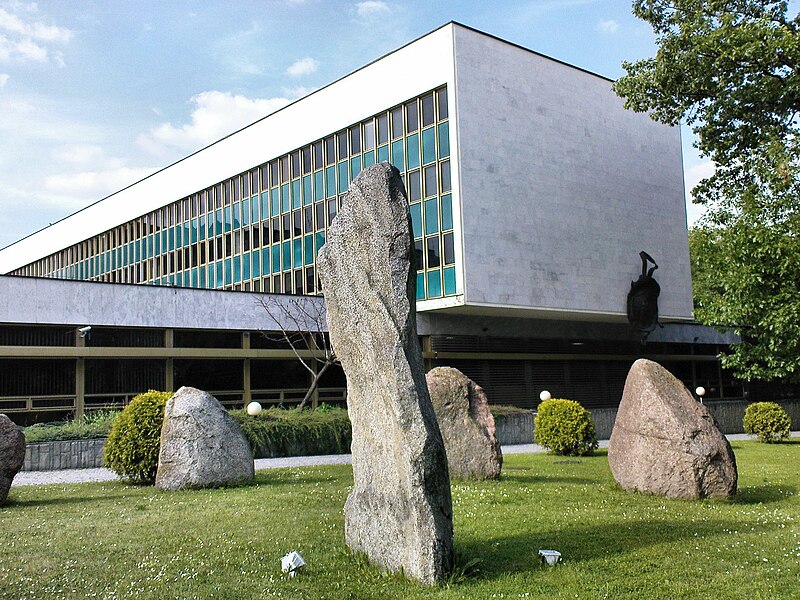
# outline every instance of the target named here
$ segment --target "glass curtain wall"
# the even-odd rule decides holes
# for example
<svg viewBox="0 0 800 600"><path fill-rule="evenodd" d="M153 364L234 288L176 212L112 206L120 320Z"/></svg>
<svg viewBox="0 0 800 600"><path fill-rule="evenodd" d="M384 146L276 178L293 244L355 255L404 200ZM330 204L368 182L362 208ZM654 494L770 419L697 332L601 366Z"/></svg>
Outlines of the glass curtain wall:
<svg viewBox="0 0 800 600"><path fill-rule="evenodd" d="M449 120L446 87L439 88L407 101L196 193L23 267L13 274L84 280L296 294L319 293L314 261L351 181L367 166L389 160L402 174L409 200L417 264L417 296L420 300L455 295L456 288L451 181Z"/></svg>

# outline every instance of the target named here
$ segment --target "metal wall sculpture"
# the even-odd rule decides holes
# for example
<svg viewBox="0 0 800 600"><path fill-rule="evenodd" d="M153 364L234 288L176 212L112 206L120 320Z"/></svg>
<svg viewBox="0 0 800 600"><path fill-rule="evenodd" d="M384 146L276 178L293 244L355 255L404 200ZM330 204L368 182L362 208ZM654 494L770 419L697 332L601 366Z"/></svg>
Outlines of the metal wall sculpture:
<svg viewBox="0 0 800 600"><path fill-rule="evenodd" d="M642 334L643 343L652 331L661 326L658 320L658 298L660 294L660 287L658 282L651 276L658 266L653 258L642 250L639 254L642 261L642 273L636 281L632 281L630 290L627 297L627 314L629 323L634 330ZM653 267L647 268L648 263L652 263Z"/></svg>

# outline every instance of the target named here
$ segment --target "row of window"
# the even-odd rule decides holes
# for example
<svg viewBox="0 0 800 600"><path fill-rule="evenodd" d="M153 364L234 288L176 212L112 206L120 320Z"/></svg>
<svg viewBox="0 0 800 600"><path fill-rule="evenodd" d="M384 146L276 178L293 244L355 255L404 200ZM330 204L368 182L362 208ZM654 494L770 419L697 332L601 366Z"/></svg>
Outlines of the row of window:
<svg viewBox="0 0 800 600"><path fill-rule="evenodd" d="M313 262L352 179L366 166L388 159L400 170L408 193L418 267L422 274L431 271L420 280L423 297L436 297L455 293L454 268L444 268L454 264L453 218L449 154L450 148L446 89L442 87L235 177L20 269L19 274L121 282L218 288L253 289L283 293L316 293Z"/></svg>

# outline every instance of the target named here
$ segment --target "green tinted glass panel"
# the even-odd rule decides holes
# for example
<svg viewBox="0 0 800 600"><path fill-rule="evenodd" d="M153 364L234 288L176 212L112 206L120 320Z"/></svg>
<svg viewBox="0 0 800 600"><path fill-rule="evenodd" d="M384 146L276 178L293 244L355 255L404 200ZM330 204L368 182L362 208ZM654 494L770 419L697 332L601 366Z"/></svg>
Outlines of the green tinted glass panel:
<svg viewBox="0 0 800 600"><path fill-rule="evenodd" d="M324 246L325 242L325 232L319 232L315 234L315 254L319 252L320 249Z"/></svg>
<svg viewBox="0 0 800 600"><path fill-rule="evenodd" d="M414 134L406 137L406 147L407 153L408 169L418 168L420 164L419 147L419 134Z"/></svg>
<svg viewBox="0 0 800 600"><path fill-rule="evenodd" d="M409 208L411 216L413 236L416 238L422 236L422 206L420 202L415 204L411 204Z"/></svg>
<svg viewBox="0 0 800 600"><path fill-rule="evenodd" d="M232 218L231 213L231 206L223 208L223 226L226 233L231 231Z"/></svg>
<svg viewBox="0 0 800 600"><path fill-rule="evenodd" d="M271 259L272 267L272 273L275 274L279 273L281 270L281 248L280 244L276 244L272 246L272 261Z"/></svg>
<svg viewBox="0 0 800 600"><path fill-rule="evenodd" d="M444 269L443 273L444 283L444 295L454 295L456 292L456 288L455 267L449 267Z"/></svg>
<svg viewBox="0 0 800 600"><path fill-rule="evenodd" d="M302 244L302 238L298 238L293 241L293 268L301 267L303 263Z"/></svg>
<svg viewBox="0 0 800 600"><path fill-rule="evenodd" d="M417 273L416 292L416 299L421 300L425 298L425 285L424 287L425 279L423 273Z"/></svg>
<svg viewBox="0 0 800 600"><path fill-rule="evenodd" d="M332 197L336 195L336 190L335 167L332 165L325 169L325 183L326 197Z"/></svg>
<svg viewBox="0 0 800 600"><path fill-rule="evenodd" d="M303 205L310 205L313 201L312 180L311 175L307 175L302 178L302 189Z"/></svg>
<svg viewBox="0 0 800 600"><path fill-rule="evenodd" d="M252 253L252 274L253 278L257 278L261 276L261 252L257 251Z"/></svg>
<svg viewBox="0 0 800 600"><path fill-rule="evenodd" d="M206 267L201 265L198 269L198 287L203 288L207 288L206 275Z"/></svg>
<svg viewBox="0 0 800 600"><path fill-rule="evenodd" d="M161 252L161 235L156 235L155 238L155 254L160 254Z"/></svg>
<svg viewBox="0 0 800 600"><path fill-rule="evenodd" d="M241 203L236 203L232 205L232 209L233 219L232 217L233 228L237 229L241 227L242 223L242 220L240 215L241 211Z"/></svg>
<svg viewBox="0 0 800 600"><path fill-rule="evenodd" d="M449 157L450 153L449 134L449 122L438 124L437 131L439 154L438 152L439 158L444 158Z"/></svg>
<svg viewBox="0 0 800 600"><path fill-rule="evenodd" d="M200 221L196 218L191 221L191 243L195 244L198 240L199 222Z"/></svg>
<svg viewBox="0 0 800 600"><path fill-rule="evenodd" d="M337 172L338 180L338 192L343 193L347 191L349 185L348 170L348 165L347 161L341 161L337 166L338 174Z"/></svg>
<svg viewBox="0 0 800 600"><path fill-rule="evenodd" d="M293 181L291 185L292 208L299 208L302 204L301 191L301 182L299 179Z"/></svg>
<svg viewBox="0 0 800 600"><path fill-rule="evenodd" d="M364 168L365 168L374 164L375 164L375 155L374 151L371 151L364 154L364 159L363 157L364 164Z"/></svg>
<svg viewBox="0 0 800 600"><path fill-rule="evenodd" d="M425 233L430 234L438 232L439 228L438 203L437 199L436 198L425 201Z"/></svg>
<svg viewBox="0 0 800 600"><path fill-rule="evenodd" d="M323 171L318 171L314 173L314 200L320 200L324 198L324 180Z"/></svg>
<svg viewBox="0 0 800 600"><path fill-rule="evenodd" d="M241 207L241 221L243 226L247 226L251 223L250 203L250 199L249 198L242 200Z"/></svg>
<svg viewBox="0 0 800 600"><path fill-rule="evenodd" d="M361 156L356 156L350 159L350 167L352 179L356 179L355 178L361 170Z"/></svg>
<svg viewBox="0 0 800 600"><path fill-rule="evenodd" d="M229 285L232 281L232 268L231 262L232 262L230 258L224 260L224 283Z"/></svg>
<svg viewBox="0 0 800 600"><path fill-rule="evenodd" d="M288 183L282 185L280 189L281 191L281 212L289 212L291 204L290 191L290 187Z"/></svg>
<svg viewBox="0 0 800 600"><path fill-rule="evenodd" d="M377 162L384 162L389 160L389 145L379 146L377 153Z"/></svg>
<svg viewBox="0 0 800 600"><path fill-rule="evenodd" d="M196 288L198 287L198 270L196 267L191 270L191 287Z"/></svg>
<svg viewBox="0 0 800 600"><path fill-rule="evenodd" d="M264 215L264 218L267 219L269 218L269 192L261 192L261 214Z"/></svg>
<svg viewBox="0 0 800 600"><path fill-rule="evenodd" d="M292 265L291 258L291 241L285 241L282 245L282 254L283 256L281 265L284 270L290 269Z"/></svg>
<svg viewBox="0 0 800 600"><path fill-rule="evenodd" d="M405 165L403 145L403 141L401 139L391 143L391 163L401 171L405 170Z"/></svg>
<svg viewBox="0 0 800 600"><path fill-rule="evenodd" d="M271 271L270 254L270 247L264 247L261 251L262 275L269 275Z"/></svg>
<svg viewBox="0 0 800 600"><path fill-rule="evenodd" d="M427 272L427 298L440 297L442 293L441 272L438 270Z"/></svg>
<svg viewBox="0 0 800 600"><path fill-rule="evenodd" d="M423 164L428 164L436 160L435 137L435 128L431 127L422 131L422 152Z"/></svg>
<svg viewBox="0 0 800 600"><path fill-rule="evenodd" d="M233 266L233 283L237 283L241 282L241 257L237 257L232 258Z"/></svg>
<svg viewBox="0 0 800 600"><path fill-rule="evenodd" d="M180 272L175 275L175 285L178 287L183 287L183 274L184 273Z"/></svg>
<svg viewBox="0 0 800 600"><path fill-rule="evenodd" d="M260 219L261 212L260 208L259 197L258 195L252 197L251 201L252 219L252 223L257 223Z"/></svg>
<svg viewBox="0 0 800 600"><path fill-rule="evenodd" d="M215 211L215 235L221 234L223 230L222 227L223 217L221 208ZM180 243L178 240L177 244L180 245Z"/></svg>
<svg viewBox="0 0 800 600"><path fill-rule="evenodd" d="M309 234L304 237L304 264L307 265L313 264L314 260L314 246L313 235Z"/></svg>
<svg viewBox="0 0 800 600"><path fill-rule="evenodd" d="M247 253L242 256L242 276L243 280L249 280L251 277L251 257L250 253Z"/></svg>
<svg viewBox="0 0 800 600"><path fill-rule="evenodd" d="M278 188L272 188L270 191L270 215L274 217L280 215L280 197Z"/></svg>
<svg viewBox="0 0 800 600"><path fill-rule="evenodd" d="M453 228L452 201L451 194L447 194L441 197L442 228L443 231L449 230Z"/></svg>
<svg viewBox="0 0 800 600"><path fill-rule="evenodd" d="M221 287L223 284L223 261L219 261L215 263L215 277L216 275L215 283L215 287Z"/></svg>

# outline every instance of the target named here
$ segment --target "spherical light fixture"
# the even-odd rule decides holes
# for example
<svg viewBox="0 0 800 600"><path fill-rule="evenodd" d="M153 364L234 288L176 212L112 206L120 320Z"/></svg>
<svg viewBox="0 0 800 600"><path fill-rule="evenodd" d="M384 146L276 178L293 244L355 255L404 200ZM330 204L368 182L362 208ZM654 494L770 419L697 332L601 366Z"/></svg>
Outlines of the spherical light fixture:
<svg viewBox="0 0 800 600"><path fill-rule="evenodd" d="M259 415L262 411L262 406L259 402L253 401L248 404L246 410L247 410L247 414L251 416L255 416Z"/></svg>
<svg viewBox="0 0 800 600"><path fill-rule="evenodd" d="M539 397L541 401L546 401L551 399L552 397L551 393L547 390L544 390L540 392Z"/></svg>
<svg viewBox="0 0 800 600"><path fill-rule="evenodd" d="M700 386L698 386L695 391L696 395L702 398L706 393L706 391L704 387Z"/></svg>

